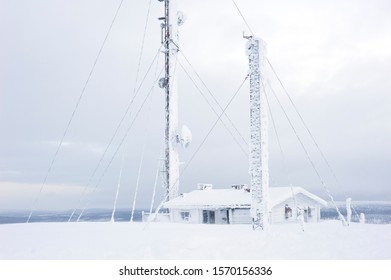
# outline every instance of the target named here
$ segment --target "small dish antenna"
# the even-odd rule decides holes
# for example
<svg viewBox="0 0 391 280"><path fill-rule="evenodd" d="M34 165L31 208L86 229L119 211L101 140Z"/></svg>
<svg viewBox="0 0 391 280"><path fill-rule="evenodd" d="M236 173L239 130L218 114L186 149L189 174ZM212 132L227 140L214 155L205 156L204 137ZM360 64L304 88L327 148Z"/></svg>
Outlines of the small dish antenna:
<svg viewBox="0 0 391 280"><path fill-rule="evenodd" d="M185 125L183 125L181 130L180 141L183 147L184 148L188 148L192 140L192 134L189 128Z"/></svg>
<svg viewBox="0 0 391 280"><path fill-rule="evenodd" d="M163 77L159 79L158 83L160 88L165 88L167 85L167 79L164 77Z"/></svg>
<svg viewBox="0 0 391 280"><path fill-rule="evenodd" d="M183 25L183 24L186 20L186 16L180 11L178 11L177 14L177 25L179 26Z"/></svg>

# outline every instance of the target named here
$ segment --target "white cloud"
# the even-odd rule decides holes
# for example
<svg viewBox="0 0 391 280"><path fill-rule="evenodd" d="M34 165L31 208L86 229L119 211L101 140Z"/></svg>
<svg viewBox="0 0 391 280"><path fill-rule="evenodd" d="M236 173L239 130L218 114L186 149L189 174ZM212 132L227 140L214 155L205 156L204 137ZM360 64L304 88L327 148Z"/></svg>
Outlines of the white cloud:
<svg viewBox="0 0 391 280"><path fill-rule="evenodd" d="M333 1L282 1L236 0L253 31L267 42L269 58L321 145L335 162L349 162L352 153L367 169L369 174L378 174L374 188L384 190L391 178L387 172L376 173L389 158L390 121L391 59L391 7L388 1ZM10 198L1 202L11 206L13 201L22 208L31 203L48 167L112 19L118 3L112 1L95 3L74 1L61 3L42 0L34 3L7 2L0 12L0 34L4 40L0 47L0 83L1 87L0 106L0 171L1 181L29 182L9 188L2 184L1 190ZM71 185L85 185L107 145L132 96L148 1L130 2L125 1L99 60L51 174L45 190L54 195L63 191L70 203L80 189ZM224 0L206 1L178 0L179 7L188 17L181 29L181 49L223 107L247 74L247 61L244 50L243 30L248 31L232 2ZM126 152L127 168L124 172L127 183L133 187L139 164L141 145L146 142L149 159L145 159L144 185L150 187L153 183L163 132L163 92L157 87L152 95L152 101L140 115L129 135ZM218 125L189 168L182 181L184 189L188 190L209 176L215 185L222 186L227 183L226 173L234 174L238 171L235 163L242 162L242 155L222 126ZM187 124L193 132L193 143L189 150L181 153L181 159L188 160L203 139L216 117L188 78L180 70L180 124ZM157 1L152 2L139 78L140 82L160 43L159 23L156 18L163 15L163 4ZM247 133L247 84L227 112L243 134ZM286 153L295 156L297 152L294 136L285 132L283 117L277 109L273 114L283 131L282 139L287 139ZM132 119L152 84L155 68L150 73L132 109ZM107 186L116 186L120 164L117 157L104 179ZM217 165L220 156L225 158L221 174L210 174L209 170L219 170L219 166L206 167L208 163ZM122 128L108 153L112 156L126 130ZM115 189L111 188L100 197L110 205ZM337 174L353 174L348 164L343 164ZM142 191L142 201L148 201L151 190ZM101 175L108 161L104 161L97 177ZM225 143L217 148L214 143ZM237 178L248 178L246 173ZM51 200L42 199L50 206ZM162 68L161 60L156 70ZM380 160L382 154L388 157ZM390 199L390 193L383 192Z"/></svg>
<svg viewBox="0 0 391 280"><path fill-rule="evenodd" d="M0 182L0 190L1 194L0 199L0 209L6 209L8 210L17 209L32 210L34 202L43 184L22 183L12 182ZM42 193L38 199L37 209L43 209L41 210L51 209L55 210L62 209L70 209L76 206L78 200L81 196L84 190L84 186L46 184L43 189ZM87 188L85 191L86 195L92 192L92 188Z"/></svg>

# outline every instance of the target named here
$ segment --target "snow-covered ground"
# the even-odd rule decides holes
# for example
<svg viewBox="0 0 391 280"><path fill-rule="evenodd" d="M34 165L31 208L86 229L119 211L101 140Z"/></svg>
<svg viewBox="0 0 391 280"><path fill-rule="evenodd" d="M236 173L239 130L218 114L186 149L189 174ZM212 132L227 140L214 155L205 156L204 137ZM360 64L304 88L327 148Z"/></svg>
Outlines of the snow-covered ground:
<svg viewBox="0 0 391 280"><path fill-rule="evenodd" d="M105 223L101 222L55 223L6 224L0 226L0 259L10 260L17 259L40 259L44 260L57 259L141 259L283 259L313 259L318 260L361 259L365 260L380 259L391 260L391 225L354 224L349 227L343 227L339 221L324 221L317 224L306 224L306 229L304 233L298 224L273 225L266 231L252 231L250 225L202 225L155 223L147 225L143 223Z"/></svg>

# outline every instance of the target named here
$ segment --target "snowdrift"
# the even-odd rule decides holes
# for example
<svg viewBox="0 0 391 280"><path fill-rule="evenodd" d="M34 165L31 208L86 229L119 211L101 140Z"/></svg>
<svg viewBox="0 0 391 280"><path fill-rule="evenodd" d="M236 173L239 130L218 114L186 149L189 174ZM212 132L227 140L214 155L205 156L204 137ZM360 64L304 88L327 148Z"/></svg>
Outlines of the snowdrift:
<svg viewBox="0 0 391 280"><path fill-rule="evenodd" d="M286 260L290 259L305 260L331 260L350 259L354 260L391 259L391 225L355 224L344 228L339 221L325 221L317 224L307 224L304 233L298 224L289 224L273 225L266 231L251 231L251 225L201 225L162 223L118 223L100 222L12 224L0 225L0 259L7 260L23 259L28 260L32 259L51 260L59 259L66 260L86 260L151 259L265 259Z"/></svg>

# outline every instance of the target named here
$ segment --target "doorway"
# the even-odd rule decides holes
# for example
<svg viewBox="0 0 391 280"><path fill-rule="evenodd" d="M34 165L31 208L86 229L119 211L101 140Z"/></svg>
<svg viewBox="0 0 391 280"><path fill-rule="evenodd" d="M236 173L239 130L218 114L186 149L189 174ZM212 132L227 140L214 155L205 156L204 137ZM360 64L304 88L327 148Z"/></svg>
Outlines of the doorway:
<svg viewBox="0 0 391 280"><path fill-rule="evenodd" d="M206 224L215 224L215 211L203 210L203 223Z"/></svg>

